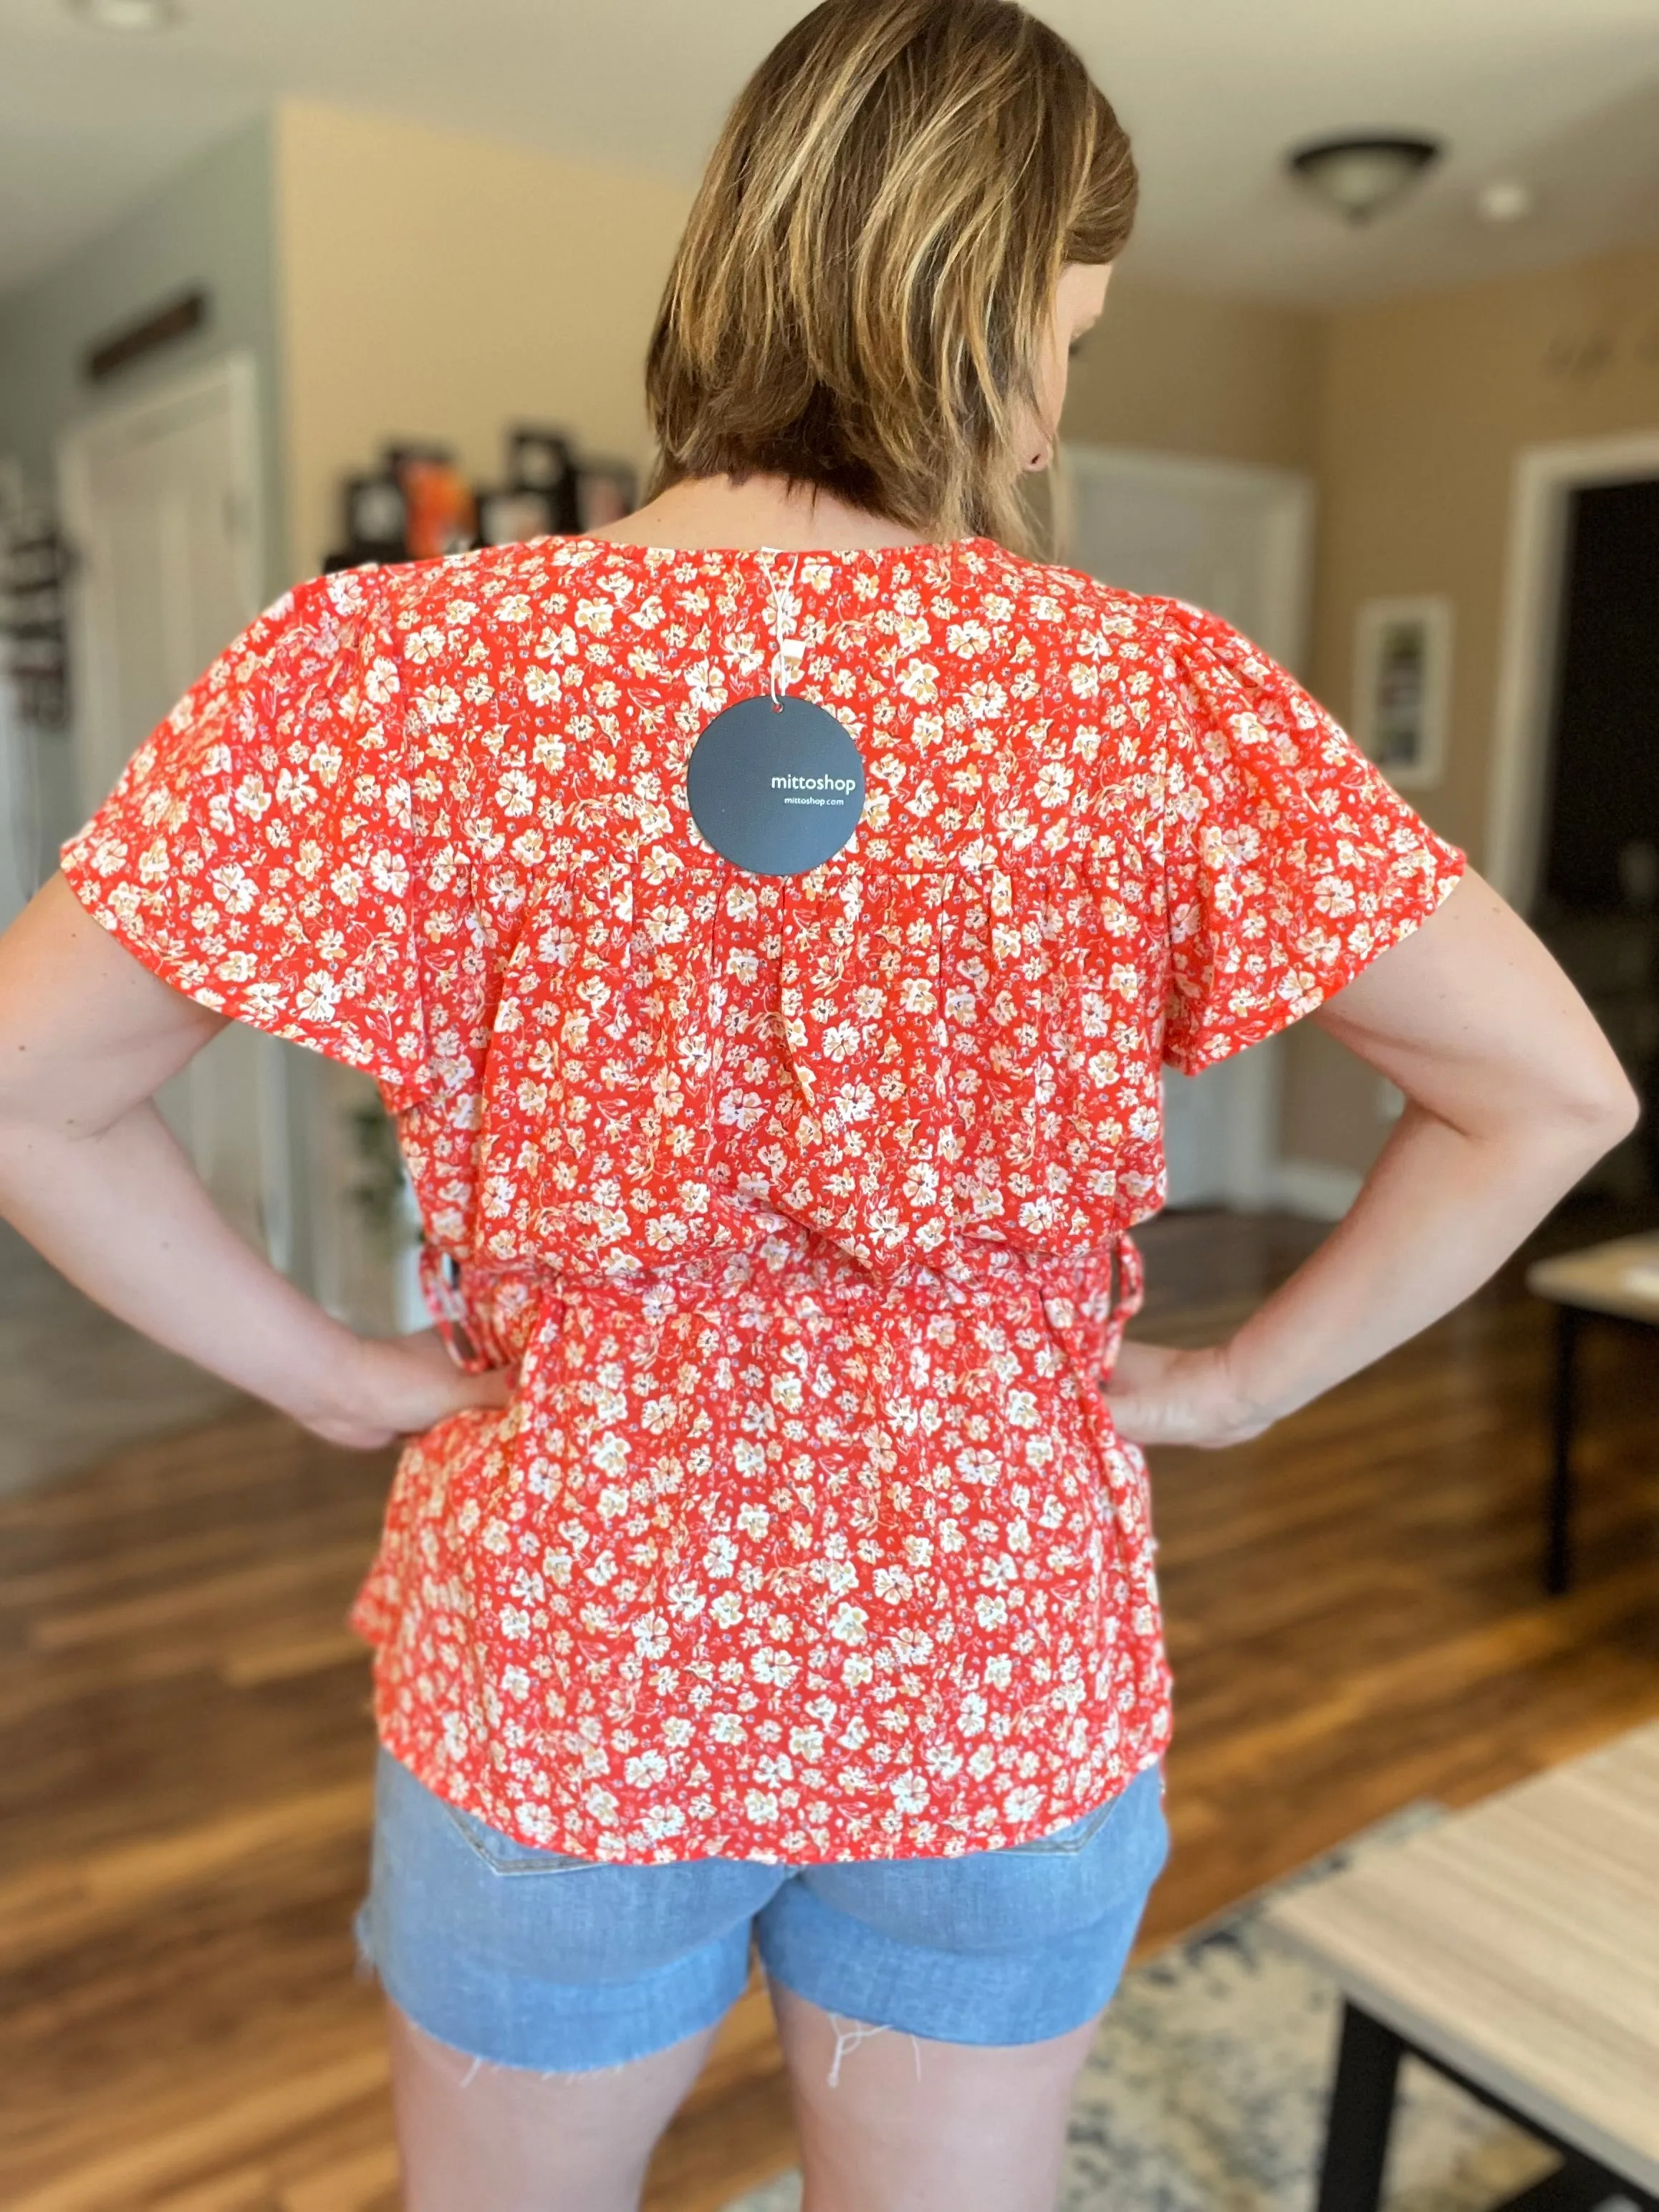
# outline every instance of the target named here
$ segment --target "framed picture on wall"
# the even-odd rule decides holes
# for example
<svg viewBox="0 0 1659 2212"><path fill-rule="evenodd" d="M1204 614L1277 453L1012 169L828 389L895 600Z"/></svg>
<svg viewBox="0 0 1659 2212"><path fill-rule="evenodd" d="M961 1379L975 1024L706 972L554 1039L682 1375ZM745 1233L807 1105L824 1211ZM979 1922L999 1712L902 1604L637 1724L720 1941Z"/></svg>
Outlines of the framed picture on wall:
<svg viewBox="0 0 1659 2212"><path fill-rule="evenodd" d="M1352 734L1360 748L1396 787L1404 790L1425 789L1438 784L1443 773L1449 699L1453 611L1450 600L1442 596L1369 599L1358 610Z"/></svg>
<svg viewBox="0 0 1659 2212"><path fill-rule="evenodd" d="M481 489L477 495L479 538L485 546L529 541L555 532L557 520L554 495L544 489L524 488Z"/></svg>
<svg viewBox="0 0 1659 2212"><path fill-rule="evenodd" d="M577 471L578 495L578 529L587 532L619 520L633 512L638 500L635 474L627 463L599 460L582 463Z"/></svg>
<svg viewBox="0 0 1659 2212"><path fill-rule="evenodd" d="M520 425L510 430L507 440L508 483L513 489L539 493L546 501L547 531L562 533L581 529L574 455L568 437L557 429Z"/></svg>
<svg viewBox="0 0 1659 2212"><path fill-rule="evenodd" d="M398 562L407 558L407 511L404 491L395 474L389 470L382 473L348 477L344 493L346 546L355 562L365 561Z"/></svg>

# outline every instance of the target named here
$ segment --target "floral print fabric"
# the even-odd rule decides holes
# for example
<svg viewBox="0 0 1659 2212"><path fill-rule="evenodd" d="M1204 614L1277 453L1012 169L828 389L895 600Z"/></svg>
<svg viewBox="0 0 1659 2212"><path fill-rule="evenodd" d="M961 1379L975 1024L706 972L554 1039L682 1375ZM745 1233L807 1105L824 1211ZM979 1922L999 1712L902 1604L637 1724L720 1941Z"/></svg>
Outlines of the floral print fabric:
<svg viewBox="0 0 1659 2212"><path fill-rule="evenodd" d="M817 555L643 550L576 538L319 580L285 598L227 652L147 743L63 864L81 899L143 963L199 1001L371 1072L394 1111L426 1227L431 1275L477 1358L520 1363L513 1406L455 1417L405 1448L356 1622L374 1646L381 1737L428 1787L526 1842L603 1860L880 1858L1019 1844L1081 1815L1160 1755L1170 1729L1144 1460L1114 1434L1099 1388L1139 1290L1130 1229L1161 1203L1160 1066L1197 1071L1302 1016L1433 910L1461 866L1291 679L1218 620L1019 559L987 542ZM795 688L842 717L866 761L866 813L841 854L794 879L744 876L701 842L683 797L688 752L713 713L765 687L780 592L806 649Z"/></svg>

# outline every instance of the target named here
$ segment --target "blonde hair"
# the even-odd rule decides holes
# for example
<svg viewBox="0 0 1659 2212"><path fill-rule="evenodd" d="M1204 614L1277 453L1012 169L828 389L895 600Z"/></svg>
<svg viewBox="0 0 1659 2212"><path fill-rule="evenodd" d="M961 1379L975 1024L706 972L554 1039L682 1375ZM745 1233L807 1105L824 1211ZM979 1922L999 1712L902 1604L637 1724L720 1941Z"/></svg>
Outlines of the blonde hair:
<svg viewBox="0 0 1659 2212"><path fill-rule="evenodd" d="M714 152L669 277L649 349L646 392L660 453L653 490L688 477L771 472L824 490L939 539L982 533L1026 545L1018 429L1036 403L1036 359L1065 264L1110 262L1131 230L1138 184L1127 137L1071 46L1011 0L825 0L784 36L740 93Z"/></svg>

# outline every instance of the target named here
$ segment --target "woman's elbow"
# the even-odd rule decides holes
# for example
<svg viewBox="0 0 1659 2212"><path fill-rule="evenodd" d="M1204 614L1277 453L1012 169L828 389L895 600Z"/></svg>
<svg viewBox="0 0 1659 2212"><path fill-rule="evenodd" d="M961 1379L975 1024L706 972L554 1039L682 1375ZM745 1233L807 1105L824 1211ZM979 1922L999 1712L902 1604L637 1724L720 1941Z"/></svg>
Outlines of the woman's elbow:
<svg viewBox="0 0 1659 2212"><path fill-rule="evenodd" d="M1497 1056L1482 1066L1463 1066L1452 1097L1407 1091L1470 1136L1504 1150L1555 1160L1575 1178L1628 1136L1641 1116L1641 1100L1610 1045L1586 1014L1581 1023L1533 1032L1521 1051Z"/></svg>
<svg viewBox="0 0 1659 2212"><path fill-rule="evenodd" d="M1587 1109L1590 1119L1601 1136L1601 1149L1607 1150L1630 1134L1641 1119L1642 1103L1638 1094L1622 1067L1616 1067L1601 1093Z"/></svg>
<svg viewBox="0 0 1659 2212"><path fill-rule="evenodd" d="M1558 1141L1568 1151L1583 1156L1587 1164L1601 1158L1629 1135L1641 1118L1642 1104L1638 1094L1612 1050L1603 1044L1599 1051L1554 1069L1550 1085L1547 1118Z"/></svg>

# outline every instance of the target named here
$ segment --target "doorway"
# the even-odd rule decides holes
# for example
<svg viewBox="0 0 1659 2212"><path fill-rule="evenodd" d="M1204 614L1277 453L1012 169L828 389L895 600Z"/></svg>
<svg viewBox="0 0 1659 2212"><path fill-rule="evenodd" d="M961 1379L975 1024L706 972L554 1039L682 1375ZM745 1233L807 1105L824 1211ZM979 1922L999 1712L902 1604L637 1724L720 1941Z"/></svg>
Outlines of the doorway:
<svg viewBox="0 0 1659 2212"><path fill-rule="evenodd" d="M1659 895L1659 477L1575 488L1570 501L1559 654L1544 824L1541 910L1590 915L1651 911Z"/></svg>
<svg viewBox="0 0 1659 2212"><path fill-rule="evenodd" d="M1591 1006L1644 1100L1644 1125L1593 1170L1593 1184L1626 1201L1659 1197L1659 433L1534 448L1519 456L1514 481L1487 872L1501 892L1529 919Z"/></svg>
<svg viewBox="0 0 1659 2212"><path fill-rule="evenodd" d="M261 603L260 459L254 362L233 356L87 418L65 433L58 449L59 502L76 559L71 608L75 703L73 739L79 806L88 814L104 798L131 754L212 659L257 615ZM221 1207L245 1237L291 1273L307 1273L306 1224L293 1202L295 1128L290 1047L232 1024L161 1093L158 1102Z"/></svg>
<svg viewBox="0 0 1659 2212"><path fill-rule="evenodd" d="M1060 558L1106 582L1200 606L1234 624L1285 665L1295 670L1304 653L1313 508L1312 482L1298 472L1109 447L1065 446L1056 462L1055 533ZM1190 1079L1170 1069L1163 1079L1169 1205L1260 1209L1284 1200L1279 1139L1282 1044L1275 1038Z"/></svg>
<svg viewBox="0 0 1659 2212"><path fill-rule="evenodd" d="M1625 1197L1659 1197L1659 1155L1655 1109L1659 1104L1659 474L1650 477L1575 488L1569 501L1559 629L1560 645L1547 751L1535 926L1593 1010L1643 1098L1641 1138L1604 1164L1600 1176Z"/></svg>

